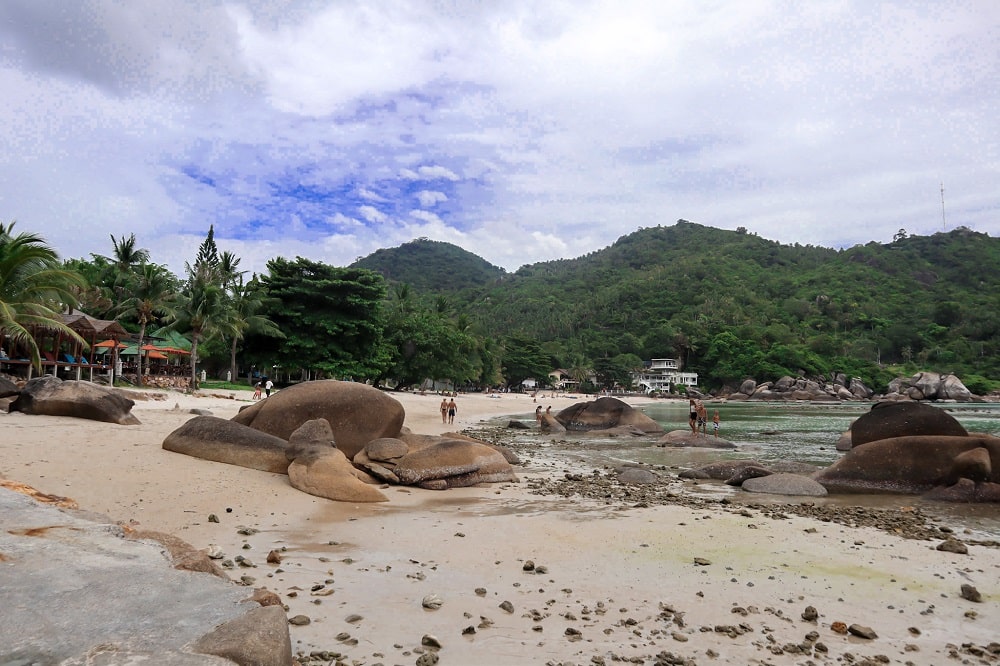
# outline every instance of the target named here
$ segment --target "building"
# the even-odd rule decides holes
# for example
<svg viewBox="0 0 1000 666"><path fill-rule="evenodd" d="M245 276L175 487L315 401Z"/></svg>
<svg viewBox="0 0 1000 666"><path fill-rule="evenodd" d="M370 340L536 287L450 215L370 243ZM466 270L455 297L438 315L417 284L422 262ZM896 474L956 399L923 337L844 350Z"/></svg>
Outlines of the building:
<svg viewBox="0 0 1000 666"><path fill-rule="evenodd" d="M688 386L695 387L698 383L698 373L683 372L679 369L679 365L675 359L654 359L645 363L642 370L633 374L633 385L640 387L646 394L659 391L668 392L678 386Z"/></svg>

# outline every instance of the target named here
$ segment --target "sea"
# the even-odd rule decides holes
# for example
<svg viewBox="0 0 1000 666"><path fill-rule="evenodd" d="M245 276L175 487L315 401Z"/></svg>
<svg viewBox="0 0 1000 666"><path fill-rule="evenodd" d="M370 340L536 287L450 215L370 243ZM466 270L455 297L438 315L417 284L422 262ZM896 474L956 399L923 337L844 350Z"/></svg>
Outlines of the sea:
<svg viewBox="0 0 1000 666"><path fill-rule="evenodd" d="M720 436L736 445L735 449L659 448L651 438L598 438L576 435L539 437L537 430L527 431L510 430L511 437L523 445L543 448L547 458L565 461L568 467L600 468L635 463L676 471L726 459L754 459L764 463L783 461L806 463L820 468L828 466L845 454L836 449L837 441L856 419L871 409L871 403L838 403L834 404L733 402L729 403L705 403L709 413L708 435L712 435L711 416L717 408L720 414ZM710 496L726 496L738 501L805 501L828 504L887 508L916 506L936 520L962 529L980 539L1000 540L1000 504L959 504L928 501L912 495L832 495L825 498L764 498L721 483L699 484L698 492ZM951 413L969 432L1000 436L1000 403L937 403L936 407ZM665 401L645 404L638 408L662 425L665 431L689 429L687 401ZM493 425L503 425L512 418L534 425L534 414L530 413L497 420Z"/></svg>

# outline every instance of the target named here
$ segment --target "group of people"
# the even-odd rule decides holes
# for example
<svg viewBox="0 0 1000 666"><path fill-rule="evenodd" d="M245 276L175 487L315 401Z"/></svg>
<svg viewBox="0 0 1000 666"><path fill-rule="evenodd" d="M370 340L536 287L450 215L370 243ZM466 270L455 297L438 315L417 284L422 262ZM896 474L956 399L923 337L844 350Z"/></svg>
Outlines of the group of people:
<svg viewBox="0 0 1000 666"><path fill-rule="evenodd" d="M272 381L269 378L265 377L255 384L255 391L252 398L254 401L262 399L262 390L266 395L263 397L269 397L274 385Z"/></svg>
<svg viewBox="0 0 1000 666"><path fill-rule="evenodd" d="M443 397L440 407L442 422L450 424L454 422L455 417L457 413L457 405L453 397L450 401Z"/></svg>
<svg viewBox="0 0 1000 666"><path fill-rule="evenodd" d="M708 412L703 403L700 399L691 398L689 401L689 425L693 434L700 432L707 435L707 426ZM714 435L718 437L720 426L720 414L716 408L713 415L713 425Z"/></svg>
<svg viewBox="0 0 1000 666"><path fill-rule="evenodd" d="M542 408L540 405L536 407L535 414L536 422L541 425L543 418ZM543 414L550 415L551 413L551 406L548 406Z"/></svg>

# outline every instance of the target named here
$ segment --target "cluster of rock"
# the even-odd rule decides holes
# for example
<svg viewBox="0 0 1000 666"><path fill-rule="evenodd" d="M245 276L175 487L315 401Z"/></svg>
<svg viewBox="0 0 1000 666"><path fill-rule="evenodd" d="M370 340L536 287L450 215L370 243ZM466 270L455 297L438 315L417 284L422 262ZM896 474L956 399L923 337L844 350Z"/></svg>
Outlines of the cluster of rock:
<svg viewBox="0 0 1000 666"><path fill-rule="evenodd" d="M728 400L737 401L850 401L870 399L876 394L857 378L849 378L842 373L835 373L829 381L821 377L816 379L796 378L785 376L773 382L758 383L752 379L745 380L738 389L727 396Z"/></svg>
<svg viewBox="0 0 1000 666"><path fill-rule="evenodd" d="M977 399L961 381L957 376L950 374L943 374L932 372L921 372L909 378L897 378L891 381L888 386L888 392L882 399L889 400L951 400L961 402L971 402Z"/></svg>
<svg viewBox="0 0 1000 666"><path fill-rule="evenodd" d="M890 382L885 395L878 395L858 378L851 378L842 373L834 373L831 378L819 377L814 379L785 376L773 382L758 383L753 379L747 379L736 390L724 395L730 401L812 401L817 402L883 400L903 401L908 400L923 401L946 400L969 402L979 400L955 375L930 372L922 372L908 378L897 378Z"/></svg>
<svg viewBox="0 0 1000 666"><path fill-rule="evenodd" d="M819 471L809 468L787 469L788 463L765 465L753 460L727 461L709 464L680 474L682 478L721 480L749 491L775 494L820 496L829 493L878 493L921 494L930 499L959 502L1000 502L1000 438L989 435L970 434L947 412L925 403L884 401L876 403L868 413L860 417L838 443L838 449L846 451L845 455L831 466ZM676 431L681 435L692 437L685 431Z"/></svg>
<svg viewBox="0 0 1000 666"><path fill-rule="evenodd" d="M400 403L387 394L364 384L331 380L320 380L294 385L244 409L230 420L207 415L197 416L166 436L162 448L200 458L288 475L292 486L314 495L340 501L373 502L388 500L377 486L388 483L438 489L517 480L511 464L519 462L511 452L454 432L440 436L418 435L403 427L404 409Z"/></svg>

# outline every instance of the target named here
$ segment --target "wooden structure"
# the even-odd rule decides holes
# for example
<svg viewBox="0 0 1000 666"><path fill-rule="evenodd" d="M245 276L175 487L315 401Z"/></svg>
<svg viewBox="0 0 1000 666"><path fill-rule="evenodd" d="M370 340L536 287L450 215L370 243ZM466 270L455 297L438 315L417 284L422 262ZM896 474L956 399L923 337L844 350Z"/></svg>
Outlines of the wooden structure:
<svg viewBox="0 0 1000 666"><path fill-rule="evenodd" d="M79 311L74 310L61 316L61 321L87 342L86 350L80 343L58 331L49 328L37 327L31 329L31 333L40 352L42 372L70 379L82 379L93 380L95 370L109 372L112 376L117 362L117 347L122 339L131 336L117 321L97 319ZM0 369L11 371L25 369L29 380L32 376L34 369L29 359L17 349L8 350L8 358L0 358ZM113 341L115 347L111 364L92 363L87 350L94 350L99 339Z"/></svg>

